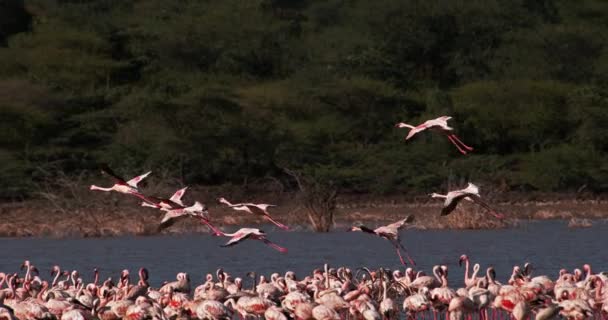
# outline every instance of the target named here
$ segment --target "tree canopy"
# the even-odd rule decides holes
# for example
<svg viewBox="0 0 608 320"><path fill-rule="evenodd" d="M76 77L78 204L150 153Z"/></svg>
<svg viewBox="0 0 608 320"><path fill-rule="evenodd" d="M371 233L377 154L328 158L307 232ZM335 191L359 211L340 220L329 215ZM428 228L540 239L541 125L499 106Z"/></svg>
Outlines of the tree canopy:
<svg viewBox="0 0 608 320"><path fill-rule="evenodd" d="M107 162L125 172L164 170L189 185L251 184L266 178L290 181L283 169L295 170L348 191L374 193L423 192L451 181L479 180L511 190L530 189L549 191L577 190L582 186L599 192L608 188L608 2L601 0L435 0L431 1L297 0L179 0L9 0L0 5L0 198L27 197L41 173L60 172L71 175ZM400 121L414 124L442 115L452 115L451 123L460 137L476 151L464 157L442 136L425 133L405 143L406 130L393 128Z"/></svg>

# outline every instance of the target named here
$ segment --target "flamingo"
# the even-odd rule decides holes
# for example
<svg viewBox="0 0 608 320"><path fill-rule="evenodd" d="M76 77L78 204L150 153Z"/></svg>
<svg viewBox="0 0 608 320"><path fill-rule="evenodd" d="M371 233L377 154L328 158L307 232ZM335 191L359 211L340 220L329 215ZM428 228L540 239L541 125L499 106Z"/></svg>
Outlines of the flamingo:
<svg viewBox="0 0 608 320"><path fill-rule="evenodd" d="M267 204L241 203L235 204L230 203L229 201L222 197L217 200L221 203L225 204L235 210L239 211L243 211L247 212L251 214L255 214L263 216L263 217L280 228L286 230L290 230L289 227L273 219L267 211L269 207L273 207L277 205Z"/></svg>
<svg viewBox="0 0 608 320"><path fill-rule="evenodd" d="M150 200L139 191L138 187L138 183L147 177L151 172L151 171L141 175L135 177L127 181L113 172L109 167L103 165L102 170L103 173L107 174L115 179L115 184L111 187L107 188L94 185L90 185L90 190L104 191L107 192L113 191L126 194L132 195L137 197L147 202L151 203L152 201Z"/></svg>
<svg viewBox="0 0 608 320"><path fill-rule="evenodd" d="M451 191L444 195L433 193L432 192L431 197L436 198L444 198L445 200L444 205L441 211L442 216L450 214L456 207L461 200L465 199L468 201L472 201L484 208L492 215L498 219L502 219L505 217L501 214L496 212L486 203L482 200L479 194L479 188L475 185L469 182L465 189Z"/></svg>
<svg viewBox="0 0 608 320"><path fill-rule="evenodd" d="M472 152L473 148L463 143L455 134L451 133L454 128L449 127L447 123L448 119L449 120L453 118L449 116L442 116L435 119L425 121L425 122L417 126L413 126L402 122L396 124L395 127L400 128L406 127L411 129L405 139L408 140L418 133L428 129L435 130L445 134L453 145L454 144L461 153L466 155L468 150Z"/></svg>
<svg viewBox="0 0 608 320"><path fill-rule="evenodd" d="M166 212L158 228L159 231L164 229L174 224L177 220L187 216L193 216L198 218L213 231L213 235L219 236L223 233L217 228L211 224L208 218L208 212L206 206L199 202L197 200L192 206L186 207L181 206L176 208L168 208L162 207L159 209Z"/></svg>
<svg viewBox="0 0 608 320"><path fill-rule="evenodd" d="M477 275L480 269L480 265L479 264L475 264L473 270L473 274L469 276L469 269L470 263L469 259L467 255L464 254L460 256L459 261L459 266L462 266L463 260L465 264L465 267L464 282L467 289L469 289L475 286L482 279L484 279L484 277L477 277Z"/></svg>
<svg viewBox="0 0 608 320"><path fill-rule="evenodd" d="M152 202L142 202L141 205L147 207L151 207L160 209L163 208L170 209L182 207L186 207L185 206L181 199L185 193L188 187L183 188L178 190L168 199L148 196L148 200L152 200Z"/></svg>
<svg viewBox="0 0 608 320"><path fill-rule="evenodd" d="M242 228L231 234L227 233L224 233L220 231L220 235L230 237L232 238L225 244L220 247L226 247L235 245L247 239L261 240L265 244L282 253L286 253L288 251L287 248L282 247L272 242L266 238L266 233L259 229L255 228Z"/></svg>
<svg viewBox="0 0 608 320"><path fill-rule="evenodd" d="M348 231L360 231L368 233L374 234L380 237L388 240L392 243L396 250L400 260L405 267L407 265L404 260L401 254L401 250L403 250L410 263L415 266L415 262L409 255L407 250L401 243L399 237L399 230L403 228L407 223L411 223L414 219L414 216L409 215L405 218L385 226L382 226L375 229L371 229L362 225L356 226L351 227Z"/></svg>

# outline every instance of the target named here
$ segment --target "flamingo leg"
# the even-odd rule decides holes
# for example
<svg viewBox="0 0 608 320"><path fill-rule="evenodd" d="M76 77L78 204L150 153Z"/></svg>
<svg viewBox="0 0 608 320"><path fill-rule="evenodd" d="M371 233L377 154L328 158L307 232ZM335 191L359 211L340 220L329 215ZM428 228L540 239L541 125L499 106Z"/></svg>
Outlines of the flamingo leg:
<svg viewBox="0 0 608 320"><path fill-rule="evenodd" d="M132 195L148 203L152 204L156 206L156 205L153 201L149 199L144 195L140 193L133 191L132 191L128 193L128 194Z"/></svg>
<svg viewBox="0 0 608 320"><path fill-rule="evenodd" d="M264 238L265 239L261 239L265 244L278 251L282 253L286 253L288 250L289 249L280 246Z"/></svg>
<svg viewBox="0 0 608 320"><path fill-rule="evenodd" d="M461 153L466 155L467 153L466 151L461 148L455 140L452 139L454 138L450 135L447 135L448 138L453 145L457 147L457 148Z"/></svg>
<svg viewBox="0 0 608 320"><path fill-rule="evenodd" d="M407 266L407 264L404 260L402 256L398 247L396 247L396 251L400 260L400 261L403 266Z"/></svg>
<svg viewBox="0 0 608 320"><path fill-rule="evenodd" d="M454 140L460 144L461 146L470 151L474 150L473 149L473 148L465 144L454 134L450 134Z"/></svg>
<svg viewBox="0 0 608 320"><path fill-rule="evenodd" d="M223 232L214 226L206 219L201 217L200 219L202 223L206 224L214 233L212 234L215 236L219 236L223 235Z"/></svg>
<svg viewBox="0 0 608 320"><path fill-rule="evenodd" d="M399 240L395 241L398 246L399 246L398 249L401 248L404 252L410 263L414 266L416 266L416 264L414 260L409 256L409 252L408 251L405 247Z"/></svg>
<svg viewBox="0 0 608 320"><path fill-rule="evenodd" d="M287 226L275 220L269 215L264 215L265 218L280 228L285 230L288 231L291 229Z"/></svg>

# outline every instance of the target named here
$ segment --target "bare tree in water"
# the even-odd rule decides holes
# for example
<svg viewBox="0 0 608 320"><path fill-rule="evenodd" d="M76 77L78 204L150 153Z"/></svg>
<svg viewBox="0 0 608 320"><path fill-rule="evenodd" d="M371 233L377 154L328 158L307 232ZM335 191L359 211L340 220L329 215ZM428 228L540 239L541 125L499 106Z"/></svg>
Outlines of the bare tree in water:
<svg viewBox="0 0 608 320"><path fill-rule="evenodd" d="M307 214L310 222L314 230L318 232L329 232L334 223L334 214L336 207L336 200L338 193L337 189L331 182L323 183L321 179L306 175L296 171L284 168L285 172L296 180L300 192L298 197L300 202L307 210Z"/></svg>

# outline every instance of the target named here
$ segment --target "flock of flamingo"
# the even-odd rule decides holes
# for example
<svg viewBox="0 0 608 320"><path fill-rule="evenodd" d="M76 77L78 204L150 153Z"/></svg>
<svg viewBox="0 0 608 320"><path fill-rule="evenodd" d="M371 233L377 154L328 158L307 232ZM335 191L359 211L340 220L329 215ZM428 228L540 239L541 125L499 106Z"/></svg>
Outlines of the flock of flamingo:
<svg viewBox="0 0 608 320"><path fill-rule="evenodd" d="M42 280L36 267L26 260L22 265L23 275L0 273L0 319L45 320L50 319L73 320L96 319L109 320L122 319L141 320L232 319L237 315L240 319L295 320L331 320L350 319L354 320L425 319L486 319L542 320L563 317L567 319L608 319L608 273L592 273L591 267L587 264L571 273L563 268L555 280L545 275L533 277L531 264L526 263L523 268L515 266L507 282L503 284L497 281L493 267L488 267L484 276L479 276L480 264L475 264L470 275L468 256L462 255L459 261L465 264L464 287L454 289L449 286L447 265L433 266L433 275L429 276L410 267L403 273L399 270L358 268L355 272L346 267L316 269L301 279L291 270L282 275L274 273L268 278L250 271L246 276L252 279L252 285L244 286L244 279L232 276L222 269L218 269L215 276L207 274L200 285L194 287L187 273L178 273L174 282L166 282L157 288L150 286L148 270L140 267L138 282L132 282L129 270L123 270L115 281L112 277L100 282L99 271L95 268L92 282L85 283L78 271L62 271L58 265L51 269L52 281Z"/></svg>
<svg viewBox="0 0 608 320"><path fill-rule="evenodd" d="M234 278L222 269L217 270L216 275L207 274L202 284L193 289L188 273L177 273L176 281L164 283L160 288L150 287L148 271L141 267L138 282L132 282L129 271L124 269L118 278L99 282L99 272L95 268L93 282L85 284L78 271L62 272L57 265L51 270L54 277L50 283L41 279L36 268L28 260L23 263L24 275L0 273L0 319L60 319L64 320L89 319L230 319L234 317L275 320L286 319L310 320L351 319L414 319L432 317L438 319L511 319L552 319L560 316L569 319L608 318L608 293L604 288L608 281L607 273L593 274L589 265L570 273L563 268L555 280L547 276L532 277L532 268L528 263L522 268L516 265L505 285L498 282L493 268L489 266L485 275L480 276L480 264L475 264L471 275L468 256L462 255L458 261L465 264L464 287L456 289L449 287L447 265L435 265L431 276L413 269L416 264L399 238L399 231L413 221L413 216L407 216L401 220L374 229L358 224L348 230L369 233L388 240L396 251L402 265L408 268L403 273L399 270L358 268L355 272L346 267L317 269L300 279L292 270L283 274L273 273L269 279L251 272L246 275L254 280L250 288L243 288L243 278ZM182 199L188 187L177 190L169 199L145 195L137 186L150 172L125 180L105 165L101 170L116 181L111 187L90 186L91 190L119 192L139 198L142 206L154 208L165 212L158 229L167 228L178 219L193 217L207 225L214 236L230 237L223 247L235 245L247 239L258 240L284 254L288 250L267 239L266 233L256 228L242 228L233 233L226 233L212 224L208 208L199 201L187 206ZM449 215L462 200L474 202L498 219L504 218L482 200L477 186L470 182L466 188L442 194L432 193L431 197L445 199L440 215ZM427 129L444 133L462 155L474 150L459 139L446 123L451 117L443 116L415 126L399 122L396 127L410 129L406 140ZM291 228L273 219L268 210L271 204L233 203L219 197L218 202L237 211L258 215L284 230Z"/></svg>
<svg viewBox="0 0 608 320"><path fill-rule="evenodd" d="M198 201L188 207L181 201L188 187L177 190L169 199L145 195L138 187L138 183L147 177L151 172L139 175L127 181L115 173L107 166L102 166L102 172L114 178L115 184L110 187L100 187L92 184L89 189L108 192L112 191L134 196L142 200L141 205L158 209L166 212L159 225L159 229L163 229L171 225L178 219L190 216L198 219L210 228L213 235L231 237L224 247L235 245L247 239L259 240L282 253L287 253L287 249L267 239L266 233L256 228L242 228L233 233L226 233L211 223L208 208ZM486 203L482 200L477 185L470 183L465 189L451 191L444 195L432 192L431 197L445 199L444 205L441 211L441 215L448 215L454 210L460 201L464 200L471 201L485 208L487 212L499 219L503 219L503 215L496 212ZM354 226L348 231L360 231L372 234L389 240L395 248L401 263L405 266L407 265L401 253L402 250L411 264L415 265L414 260L409 255L406 248L399 240L399 230L414 219L411 215L403 219L388 225L373 229L360 225ZM462 154L472 151L472 147L466 145L452 132L453 128L449 127L447 121L452 118L446 115L438 118L426 121L418 126L413 126L402 122L394 125L398 128L406 127L411 129L405 139L408 140L416 134L426 130L438 131L446 135ZM273 219L268 210L275 205L268 204L246 203L238 203L234 204L222 197L217 201L235 210L260 216L282 229L290 231L289 227Z"/></svg>

